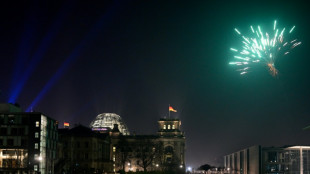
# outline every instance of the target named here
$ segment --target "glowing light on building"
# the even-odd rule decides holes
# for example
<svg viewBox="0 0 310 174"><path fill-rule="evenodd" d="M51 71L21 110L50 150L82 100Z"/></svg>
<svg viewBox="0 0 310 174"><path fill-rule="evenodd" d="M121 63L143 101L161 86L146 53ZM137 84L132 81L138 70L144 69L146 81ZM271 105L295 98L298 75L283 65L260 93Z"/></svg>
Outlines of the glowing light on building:
<svg viewBox="0 0 310 174"><path fill-rule="evenodd" d="M101 113L103 114L99 114L90 124L90 126L93 130L96 129L106 129L108 128L113 129L115 123L116 125L117 123L119 131L124 135L128 135L130 134L128 129L126 125L123 121L121 117L118 115L114 113Z"/></svg>

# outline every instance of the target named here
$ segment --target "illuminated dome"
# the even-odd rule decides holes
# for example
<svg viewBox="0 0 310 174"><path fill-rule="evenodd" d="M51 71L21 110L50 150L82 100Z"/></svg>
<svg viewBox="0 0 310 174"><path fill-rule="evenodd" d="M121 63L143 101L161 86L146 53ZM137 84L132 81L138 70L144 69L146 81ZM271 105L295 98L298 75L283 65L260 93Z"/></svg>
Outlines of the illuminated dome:
<svg viewBox="0 0 310 174"><path fill-rule="evenodd" d="M103 114L99 114L90 124L90 126L93 130L93 128L108 128L113 129L115 123L116 125L117 123L119 131L124 135L128 135L130 134L128 129L126 125L123 121L121 117L118 115L114 113L101 113Z"/></svg>

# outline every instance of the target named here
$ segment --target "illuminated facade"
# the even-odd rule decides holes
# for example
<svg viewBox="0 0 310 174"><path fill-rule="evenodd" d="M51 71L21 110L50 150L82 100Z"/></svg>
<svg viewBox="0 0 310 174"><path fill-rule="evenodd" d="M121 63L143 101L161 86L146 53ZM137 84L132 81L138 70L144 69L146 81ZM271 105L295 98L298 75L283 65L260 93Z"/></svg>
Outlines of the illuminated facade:
<svg viewBox="0 0 310 174"><path fill-rule="evenodd" d="M180 129L181 125L181 121L178 119L171 119L163 118L158 121L159 129L158 131L159 141L163 142L164 152L164 162L169 164L170 163L178 163L178 166L182 168L183 167L185 166L185 156L184 158L185 152L185 137L183 133Z"/></svg>
<svg viewBox="0 0 310 174"><path fill-rule="evenodd" d="M130 171L134 172L141 171L157 171L173 170L177 173L185 173L185 138L184 133L180 131L181 121L178 119L169 119L163 118L158 121L159 125L159 129L156 135L135 135L125 136L121 134L116 130L118 130L117 125L112 129L111 140L112 145L111 150L112 152L111 157L114 163L114 171L125 170L126 172Z"/></svg>
<svg viewBox="0 0 310 174"><path fill-rule="evenodd" d="M128 135L130 134L128 129L126 125L123 121L121 117L118 115L114 113L101 113L103 114L99 114L90 124L90 128L93 128L91 129L99 131L104 130L109 130L113 129L114 125L115 124L119 125L118 126L119 131L124 135Z"/></svg>
<svg viewBox="0 0 310 174"><path fill-rule="evenodd" d="M248 148L231 154L224 157L224 165L226 169L227 173L231 173L246 174L272 174L276 173L283 174L306 174L310 173L310 146L299 146L277 147L269 147L253 146Z"/></svg>
<svg viewBox="0 0 310 174"><path fill-rule="evenodd" d="M27 113L29 112L22 112L20 108L10 104L0 104L0 172L25 172L29 173L34 172L40 172L41 174L54 173L54 163L56 155L57 141L58 136L57 131L57 127L56 121L40 113L36 112Z"/></svg>

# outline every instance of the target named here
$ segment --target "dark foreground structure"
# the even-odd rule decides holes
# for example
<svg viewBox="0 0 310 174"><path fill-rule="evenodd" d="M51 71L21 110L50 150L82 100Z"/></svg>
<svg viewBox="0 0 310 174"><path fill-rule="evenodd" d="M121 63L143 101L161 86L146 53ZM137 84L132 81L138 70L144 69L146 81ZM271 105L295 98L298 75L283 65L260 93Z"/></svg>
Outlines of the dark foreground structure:
<svg viewBox="0 0 310 174"><path fill-rule="evenodd" d="M310 174L310 146L298 146L276 147L269 147L254 146L247 148L231 154L224 157L224 164L227 173L236 174L276 174Z"/></svg>
<svg viewBox="0 0 310 174"><path fill-rule="evenodd" d="M109 139L108 134L103 134L97 133L93 131L89 128L81 125L79 125L71 129L59 129L58 157L57 165L55 167L55 173L75 174L84 173L82 174L93 173L97 173L99 174L112 171L113 164L110 158L110 143Z"/></svg>

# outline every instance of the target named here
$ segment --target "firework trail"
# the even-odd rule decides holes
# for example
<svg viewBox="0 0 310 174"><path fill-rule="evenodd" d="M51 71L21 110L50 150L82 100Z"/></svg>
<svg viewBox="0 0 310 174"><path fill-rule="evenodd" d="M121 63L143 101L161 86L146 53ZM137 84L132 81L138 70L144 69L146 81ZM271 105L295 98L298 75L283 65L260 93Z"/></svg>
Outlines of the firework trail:
<svg viewBox="0 0 310 174"><path fill-rule="evenodd" d="M296 39L290 40L292 31L294 31L295 27L294 25L290 30L286 30L286 28L280 29L277 28L277 21L274 21L273 29L271 34L263 31L260 26L253 28L253 26L250 26L251 32L249 36L244 35L236 28L234 29L237 34L242 38L242 47L238 49L234 48L230 48L231 51L234 52L234 60L228 64L239 66L238 67L237 71L240 71L240 74L243 75L250 72L252 66L256 64L261 64L265 65L268 69L271 75L275 77L279 73L275 66L277 59L282 56L289 54L292 49L301 44L301 42Z"/></svg>

